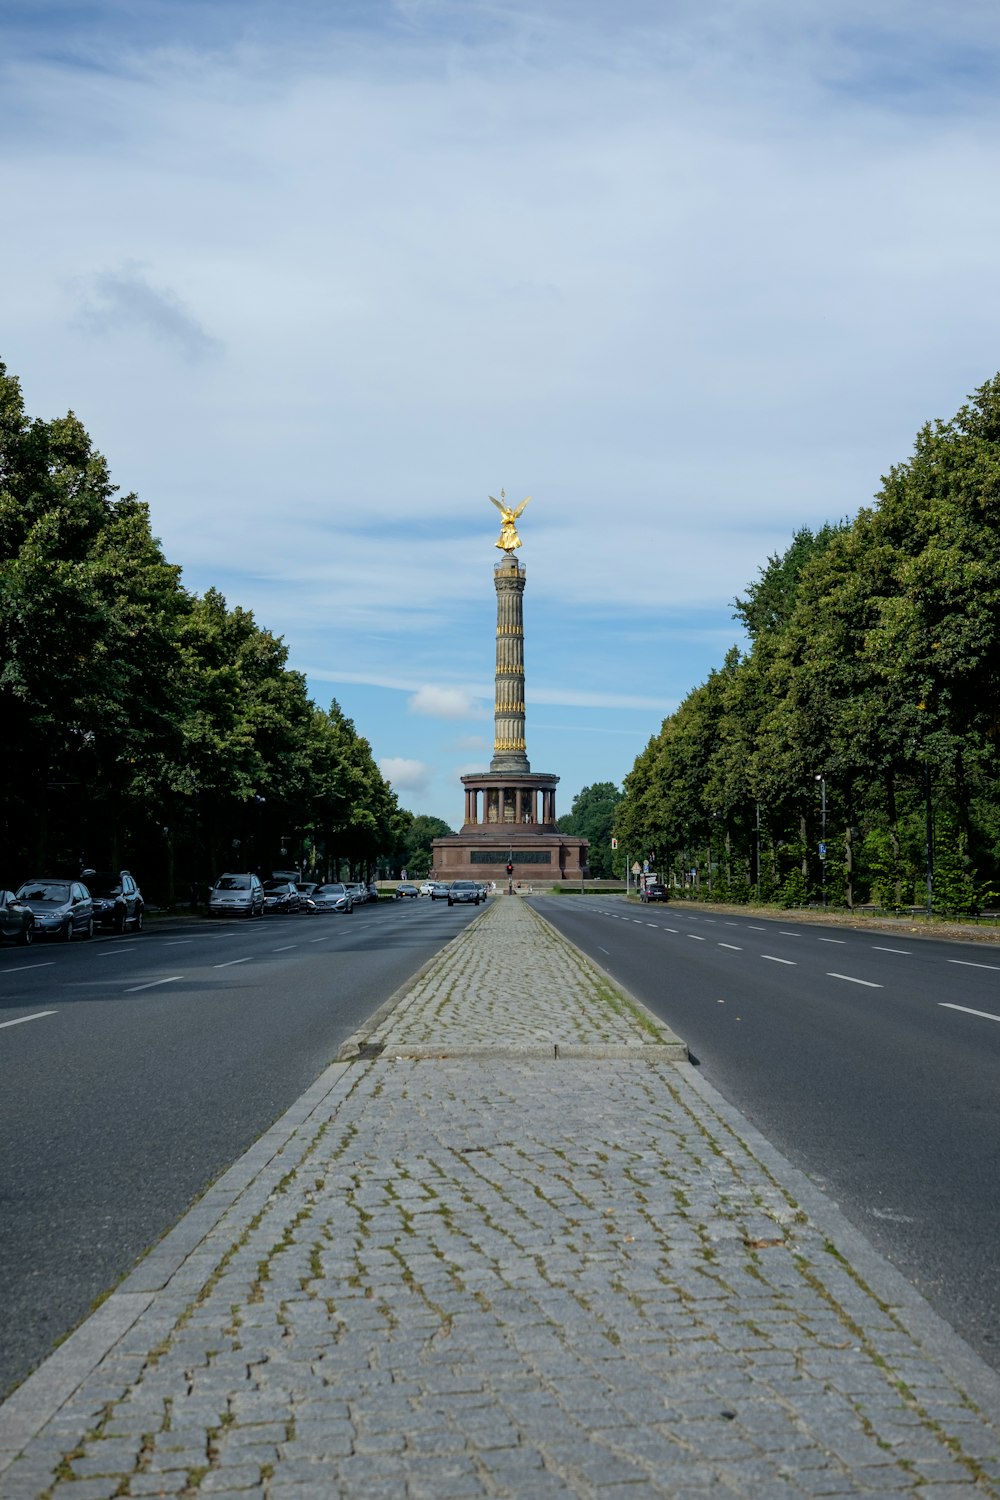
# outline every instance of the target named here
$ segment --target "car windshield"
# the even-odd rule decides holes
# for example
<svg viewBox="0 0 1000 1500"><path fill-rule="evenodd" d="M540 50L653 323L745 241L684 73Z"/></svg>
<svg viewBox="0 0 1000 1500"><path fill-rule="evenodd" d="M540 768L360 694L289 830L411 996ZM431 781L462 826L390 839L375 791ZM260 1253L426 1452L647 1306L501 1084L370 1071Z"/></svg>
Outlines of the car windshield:
<svg viewBox="0 0 1000 1500"><path fill-rule="evenodd" d="M31 882L22 886L17 893L19 900L45 902L55 904L64 904L70 900L69 886L65 884L42 882Z"/></svg>
<svg viewBox="0 0 1000 1500"><path fill-rule="evenodd" d="M345 894L345 886L341 883L333 883L318 886L313 894L324 895L341 895Z"/></svg>
<svg viewBox="0 0 1000 1500"><path fill-rule="evenodd" d="M87 886L92 895L100 897L113 897L122 893L122 884L119 876L96 874L86 877Z"/></svg>
<svg viewBox="0 0 1000 1500"><path fill-rule="evenodd" d="M264 888L266 892L279 892L288 890L288 882L282 881L270 881L265 883Z"/></svg>
<svg viewBox="0 0 1000 1500"><path fill-rule="evenodd" d="M231 875L227 875L220 878L216 883L215 889L222 891L245 890L250 888L250 880L248 876Z"/></svg>

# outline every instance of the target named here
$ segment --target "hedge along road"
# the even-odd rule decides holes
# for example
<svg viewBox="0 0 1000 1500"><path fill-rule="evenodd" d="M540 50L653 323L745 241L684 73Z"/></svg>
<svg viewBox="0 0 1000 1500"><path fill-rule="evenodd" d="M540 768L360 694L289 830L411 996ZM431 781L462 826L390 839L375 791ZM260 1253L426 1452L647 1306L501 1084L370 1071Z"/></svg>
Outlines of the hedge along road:
<svg viewBox="0 0 1000 1500"><path fill-rule="evenodd" d="M535 898L539 910L685 1040L707 1079L781 1151L824 1189L872 1242L987 1362L1000 1369L1000 1284L996 1272L1000 1228L998 1079L1000 1075L1000 946L926 940L903 929L887 933L731 914L677 904L643 906L620 898Z"/></svg>
<svg viewBox="0 0 1000 1500"><path fill-rule="evenodd" d="M477 913L478 908L420 901L361 906L351 915L269 917L262 922L170 922L149 925L142 935L0 950L0 1131L5 1144L0 1163L0 1283L4 1289L0 1328L0 1396L30 1372L209 1184L250 1146L312 1083L358 1026Z"/></svg>

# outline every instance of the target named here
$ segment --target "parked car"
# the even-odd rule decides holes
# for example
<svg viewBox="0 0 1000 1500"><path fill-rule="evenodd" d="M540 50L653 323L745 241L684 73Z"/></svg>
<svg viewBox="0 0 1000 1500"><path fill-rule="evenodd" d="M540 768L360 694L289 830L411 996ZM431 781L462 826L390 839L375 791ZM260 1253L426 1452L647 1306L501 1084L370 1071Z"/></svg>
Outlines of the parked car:
<svg viewBox="0 0 1000 1500"><path fill-rule="evenodd" d="M144 902L140 889L129 871L114 872L86 870L83 875L93 900L95 922L98 926L121 933L129 926L136 932L142 932L144 917Z"/></svg>
<svg viewBox="0 0 1000 1500"><path fill-rule="evenodd" d="M369 882L367 886L367 895L370 902L378 903L380 897L380 893L377 884L373 882Z"/></svg>
<svg viewBox="0 0 1000 1500"><path fill-rule="evenodd" d="M396 899L407 898L417 898L419 893L417 887L408 883L403 883L396 887L394 894Z"/></svg>
<svg viewBox="0 0 1000 1500"><path fill-rule="evenodd" d="M0 935L5 940L12 940L21 945L30 945L34 938L35 919L32 909L26 902L19 900L11 890L0 890Z"/></svg>
<svg viewBox="0 0 1000 1500"><path fill-rule="evenodd" d="M665 902L669 900L669 894L666 887L657 882L651 882L642 888L640 895L643 903L655 901L660 901Z"/></svg>
<svg viewBox="0 0 1000 1500"><path fill-rule="evenodd" d="M314 882L297 883L297 888L300 899L300 909L304 911L314 911L315 909L312 899L318 883Z"/></svg>
<svg viewBox="0 0 1000 1500"><path fill-rule="evenodd" d="M263 885L264 901L264 910L268 912L287 913L296 912L300 909L301 901L297 887L292 880L269 880Z"/></svg>
<svg viewBox="0 0 1000 1500"><path fill-rule="evenodd" d="M216 881L210 893L208 909L210 916L245 916L249 918L264 916L264 895L262 883L257 875L251 872L224 873Z"/></svg>
<svg viewBox="0 0 1000 1500"><path fill-rule="evenodd" d="M430 894L432 900L443 899L448 899L449 893L451 888L449 883L443 882L434 882L431 887Z"/></svg>
<svg viewBox="0 0 1000 1500"><path fill-rule="evenodd" d="M482 898L479 883L469 880L457 880L452 882L448 892L448 904L466 903L479 905Z"/></svg>
<svg viewBox="0 0 1000 1500"><path fill-rule="evenodd" d="M424 881L419 887L419 894L422 896L431 894L433 888L434 882L430 881Z"/></svg>
<svg viewBox="0 0 1000 1500"><path fill-rule="evenodd" d="M316 913L329 912L341 912L347 914L353 912L353 899L347 886L340 882L319 884L312 893L312 899Z"/></svg>
<svg viewBox="0 0 1000 1500"><path fill-rule="evenodd" d="M30 907L33 914L35 935L56 937L69 942L77 932L86 938L92 937L94 929L94 908L90 892L82 882L73 880L42 878L24 882L16 893L16 899Z"/></svg>
<svg viewBox="0 0 1000 1500"><path fill-rule="evenodd" d="M369 898L367 885L359 882L348 883L347 888L350 892L355 905L360 905L366 903Z"/></svg>

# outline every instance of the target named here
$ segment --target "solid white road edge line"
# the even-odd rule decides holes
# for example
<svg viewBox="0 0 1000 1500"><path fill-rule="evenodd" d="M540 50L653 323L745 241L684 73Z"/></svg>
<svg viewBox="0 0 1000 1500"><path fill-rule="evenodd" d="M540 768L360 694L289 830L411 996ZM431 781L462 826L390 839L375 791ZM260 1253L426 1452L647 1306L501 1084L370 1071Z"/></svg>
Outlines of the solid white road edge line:
<svg viewBox="0 0 1000 1500"><path fill-rule="evenodd" d="M38 1019L57 1014L57 1011L45 1011L7 1021L0 1023L0 1029L13 1026Z"/></svg>

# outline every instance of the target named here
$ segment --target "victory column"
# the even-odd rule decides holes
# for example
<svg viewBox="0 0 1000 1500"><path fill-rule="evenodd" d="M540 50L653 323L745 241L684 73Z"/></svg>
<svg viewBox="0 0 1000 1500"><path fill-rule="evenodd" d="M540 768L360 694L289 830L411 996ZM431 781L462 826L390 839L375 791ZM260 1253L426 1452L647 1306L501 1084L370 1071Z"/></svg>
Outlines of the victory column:
<svg viewBox="0 0 1000 1500"><path fill-rule="evenodd" d="M501 534L495 546L505 554L493 569L497 604L494 723L494 752L488 772L463 776L465 814L461 833L432 842L436 878L504 879L513 864L515 876L545 881L583 878L586 869L587 841L560 834L556 828L555 788L559 779L555 774L532 773L526 750L525 723L525 677L523 599L527 572L514 555L522 544L515 525L532 497L526 497L516 509L507 506L503 488L499 499L488 497L501 513Z"/></svg>

